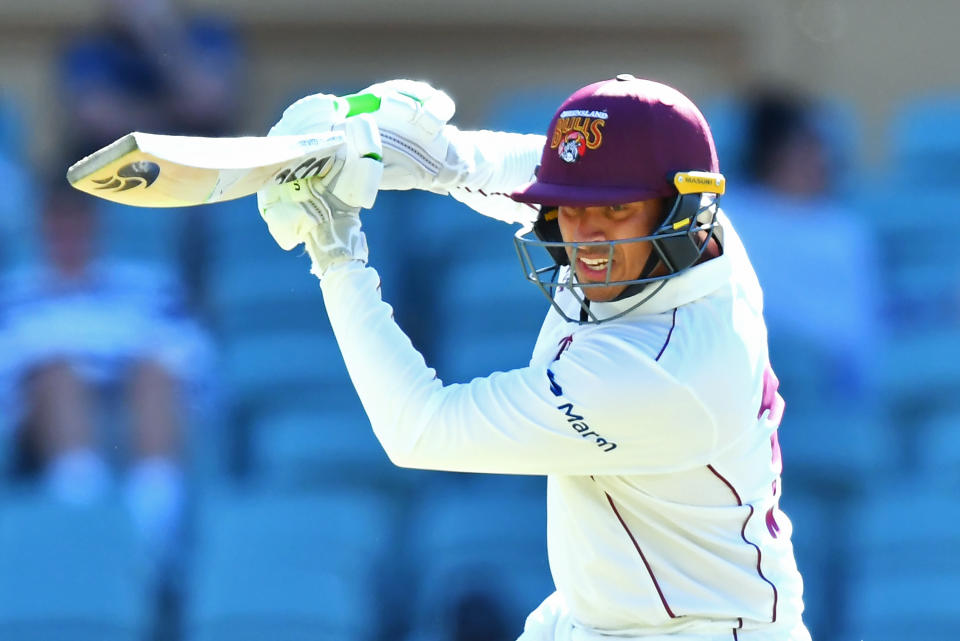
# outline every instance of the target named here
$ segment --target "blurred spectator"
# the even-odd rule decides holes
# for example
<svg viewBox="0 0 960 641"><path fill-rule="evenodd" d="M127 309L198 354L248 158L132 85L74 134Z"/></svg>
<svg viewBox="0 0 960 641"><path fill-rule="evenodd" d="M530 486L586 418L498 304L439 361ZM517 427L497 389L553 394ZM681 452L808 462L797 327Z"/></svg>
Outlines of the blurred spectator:
<svg viewBox="0 0 960 641"><path fill-rule="evenodd" d="M511 633L511 629L502 610L502 606L493 593L474 588L462 595L455 605L453 616L453 633L450 641L510 641L515 635Z"/></svg>
<svg viewBox="0 0 960 641"><path fill-rule="evenodd" d="M791 379L790 368L816 360L819 371L812 374L823 381L822 390L829 398L814 399L850 402L862 397L870 385L871 362L877 350L880 287L878 255L870 228L851 210L831 196L837 168L831 166L827 146L814 122L815 105L789 93L770 91L757 94L748 102L745 161L750 184L731 186L723 204L748 250L764 291L764 311L769 331L773 364L781 378ZM807 358L790 360L798 352L807 352ZM798 374L808 380L810 373Z"/></svg>
<svg viewBox="0 0 960 641"><path fill-rule="evenodd" d="M69 42L61 57L61 82L64 105L72 121L68 131L73 139L69 147L71 158L79 158L131 131L148 130L195 135L224 135L234 128L240 96L241 53L238 38L229 24L221 17L185 17L179 13L171 0L103 0L103 18L97 30L86 32Z"/></svg>
<svg viewBox="0 0 960 641"><path fill-rule="evenodd" d="M35 207L33 200L32 182L24 145L24 127L19 96L9 93L0 88L0 181L5 191L0 203L0 273L21 262L32 252L32 247L25 237L30 222L30 216Z"/></svg>
<svg viewBox="0 0 960 641"><path fill-rule="evenodd" d="M40 475L48 492L68 503L90 503L111 490L111 465L116 454L124 453L129 461L123 486L124 499L151 552L159 562L170 560L176 549L184 500L183 460L189 385L201 382L210 352L200 328L185 315L176 283L166 274L137 266L107 263L99 259L94 241L97 221L92 199L64 185L52 188L43 207L40 229L44 262L10 274L0 292L7 368L12 372L20 405L10 428L19 430L18 470L23 476Z"/></svg>
<svg viewBox="0 0 960 641"><path fill-rule="evenodd" d="M881 331L879 318L880 264L871 227L832 195L837 168L832 166L825 139L814 123L817 106L789 93L765 92L754 96L747 106L745 156L749 185L731 184L722 204L743 240L763 288L771 363L779 378L787 407L779 439L783 449L784 509L796 521L793 538L798 564L804 577L805 619L814 638L835 639L842 635L848 590L846 580L852 543L834 524L848 521L852 498L869 487L872 472L890 467L885 462L888 430L878 414L873 376Z"/></svg>
<svg viewBox="0 0 960 641"><path fill-rule="evenodd" d="M65 123L63 148L68 155L66 165L132 131L152 131L170 134L213 136L235 135L242 101L243 53L239 36L224 14L198 15L182 13L174 0L102 0L103 19L92 29L76 35L64 47L59 60L61 99ZM110 208L104 218L111 238L134 230L142 241L132 252L121 250L124 255L152 260L173 258L178 262L192 306L201 310L206 302L205 277L208 261L208 210L201 208L186 210L176 221L176 234L152 233L151 228L170 226L170 216L141 216L135 225L112 224Z"/></svg>

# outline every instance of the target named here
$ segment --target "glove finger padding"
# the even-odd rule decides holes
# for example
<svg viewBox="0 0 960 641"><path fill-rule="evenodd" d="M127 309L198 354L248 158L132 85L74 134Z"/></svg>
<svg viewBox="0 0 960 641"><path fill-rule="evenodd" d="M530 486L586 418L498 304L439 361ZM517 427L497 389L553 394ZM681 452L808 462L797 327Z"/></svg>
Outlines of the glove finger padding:
<svg viewBox="0 0 960 641"><path fill-rule="evenodd" d="M391 190L424 189L445 192L437 180L441 172L450 173L449 163L448 152L449 142L444 133L444 128L456 112L454 102L447 94L423 82L399 79L375 84L365 89L360 93L372 93L380 97L380 107L374 114L381 135L383 147L384 172L381 188Z"/></svg>
<svg viewBox="0 0 960 641"><path fill-rule="evenodd" d="M312 209L312 218L317 221L303 238L307 252L311 258L311 272L320 279L331 266L353 260L358 260L366 264L368 257L368 248L359 217L359 208L346 206L343 202L329 194L317 194L316 198L304 202L303 206Z"/></svg>
<svg viewBox="0 0 960 641"><path fill-rule="evenodd" d="M370 208L374 205L383 171L379 136L374 120L368 115L357 115L331 128L343 131L345 142L334 154L319 175L293 182L271 185L257 193L258 206L271 234L282 249L289 250L301 243L314 226L322 222L313 201L325 195L330 195L345 208Z"/></svg>
<svg viewBox="0 0 960 641"><path fill-rule="evenodd" d="M278 122L268 131L268 136L283 135L292 135L323 132L329 131L346 119L346 113L343 103L335 96L331 94L314 94L300 99L286 108Z"/></svg>
<svg viewBox="0 0 960 641"><path fill-rule="evenodd" d="M383 173L382 149L380 135L374 118L366 113L347 119L343 125L346 142L345 148L346 152L345 163L339 174L329 183L322 183L331 193L347 205L369 209L373 207L380 185Z"/></svg>
<svg viewBox="0 0 960 641"><path fill-rule="evenodd" d="M258 206L261 216L267 224L269 233L283 250L288 251L303 242L303 237L314 224L311 218L298 203L278 200L264 190L257 193Z"/></svg>
<svg viewBox="0 0 960 641"><path fill-rule="evenodd" d="M455 105L452 99L444 92L435 88L424 82L402 79L398 79L372 85L359 93L372 93L380 97L381 105L377 115L378 123L383 129L389 125L401 126L405 124L414 125L426 135L432 137L437 135L452 118L455 112Z"/></svg>

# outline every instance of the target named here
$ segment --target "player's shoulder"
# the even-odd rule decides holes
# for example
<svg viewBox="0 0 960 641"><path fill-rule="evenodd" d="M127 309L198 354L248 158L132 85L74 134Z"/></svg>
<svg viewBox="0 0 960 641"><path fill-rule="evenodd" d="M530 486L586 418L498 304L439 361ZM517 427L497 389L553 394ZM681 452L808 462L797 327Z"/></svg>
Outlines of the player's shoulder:
<svg viewBox="0 0 960 641"><path fill-rule="evenodd" d="M662 314L651 315L638 323L612 321L575 334L569 346L548 369L551 391L572 405L578 414L590 417L594 424L611 434L635 436L636 420L641 416L651 424L713 425L713 420L707 409L697 398L695 385L664 366L663 356L672 346L675 318L680 310L670 310Z"/></svg>
<svg viewBox="0 0 960 641"><path fill-rule="evenodd" d="M620 399L638 386L657 386L673 383L673 379L658 362L670 342L675 314L671 311L663 314L652 315L639 322L617 320L590 326L583 326L572 335L568 344L551 367L559 380L575 382L575 386L594 403L605 399Z"/></svg>
<svg viewBox="0 0 960 641"><path fill-rule="evenodd" d="M677 321L677 309L672 309L661 313L630 316L594 325L579 333L580 343L593 350L600 350L623 357L628 356L655 362L669 343Z"/></svg>

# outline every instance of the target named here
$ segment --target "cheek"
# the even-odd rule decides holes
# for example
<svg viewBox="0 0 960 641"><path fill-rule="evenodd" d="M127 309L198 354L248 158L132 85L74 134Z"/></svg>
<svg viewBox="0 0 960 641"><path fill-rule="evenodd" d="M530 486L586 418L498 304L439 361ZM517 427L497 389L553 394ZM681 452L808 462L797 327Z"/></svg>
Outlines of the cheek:
<svg viewBox="0 0 960 641"><path fill-rule="evenodd" d="M618 248L621 253L621 260L624 270L631 272L631 277L636 277L645 264L652 250L651 242L646 241L620 244Z"/></svg>

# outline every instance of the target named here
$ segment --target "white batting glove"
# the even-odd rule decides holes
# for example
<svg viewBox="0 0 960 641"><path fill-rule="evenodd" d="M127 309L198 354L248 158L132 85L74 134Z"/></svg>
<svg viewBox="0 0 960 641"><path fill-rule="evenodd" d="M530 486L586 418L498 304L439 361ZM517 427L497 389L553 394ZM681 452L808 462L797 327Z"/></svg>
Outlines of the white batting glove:
<svg viewBox="0 0 960 641"><path fill-rule="evenodd" d="M311 258L311 273L322 279L329 268L335 265L354 260L367 264L368 250L365 235L361 230L360 208L348 205L331 193L313 190L314 183L308 183L312 198L304 202L304 206L312 210L311 216L316 223L309 230L304 238L306 249Z"/></svg>
<svg viewBox="0 0 960 641"><path fill-rule="evenodd" d="M295 135L307 133L320 133L328 131L346 120L349 106L335 95L322 93L307 96L296 101L285 109L279 121L271 127L267 136L286 135Z"/></svg>
<svg viewBox="0 0 960 641"><path fill-rule="evenodd" d="M508 194L533 178L545 143L545 136L483 131L462 131L448 123L455 111L454 103L447 94L423 82L408 80L392 80L372 85L359 93L371 93L380 97L380 108L374 114L382 137L385 168L382 189L420 189L450 195L483 214L506 222L529 222L536 217L536 210L511 200Z"/></svg>
<svg viewBox="0 0 960 641"><path fill-rule="evenodd" d="M402 190L414 189L439 190L442 183L452 183L463 169L455 154L448 158L449 141L443 129L453 116L455 109L454 103L447 94L424 83L410 80L394 80L373 85L358 93L372 94L380 98L380 108L372 114L379 128L383 145L384 172L381 189ZM281 119L270 131L270 135L292 135L327 131L334 124L343 120L348 110L347 102L328 94L315 94L296 101L285 110Z"/></svg>
<svg viewBox="0 0 960 641"><path fill-rule="evenodd" d="M374 113L383 143L385 168L382 188L392 190L420 189L445 193L469 170L451 143L448 124L455 112L455 103L446 93L420 81L398 79L372 85L358 93L372 93L380 98L380 108Z"/></svg>
<svg viewBox="0 0 960 641"><path fill-rule="evenodd" d="M485 215L509 222L527 222L536 212L509 199L507 194L532 179L545 141L544 136L481 131L462 131L449 124L456 107L449 95L423 82L399 79L371 85L358 94L375 94L380 100L380 107L371 114L376 121L382 140L384 168L381 189L394 190L418 189L450 195ZM343 121L349 111L347 101L328 94L316 94L298 100L287 109L271 133L293 135L328 131L331 123Z"/></svg>
<svg viewBox="0 0 960 641"><path fill-rule="evenodd" d="M330 158L318 175L292 182L270 185L257 193L258 208L271 234L281 248L289 250L308 239L318 225L330 225L331 212L373 207L383 171L380 140L375 123L369 115L359 115L313 131L343 131L346 141ZM284 135L286 131L275 125L269 135ZM321 204L317 201L325 198L332 204ZM362 260L366 261L366 250L364 246Z"/></svg>

